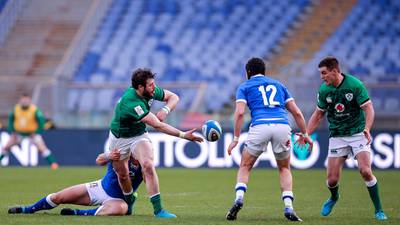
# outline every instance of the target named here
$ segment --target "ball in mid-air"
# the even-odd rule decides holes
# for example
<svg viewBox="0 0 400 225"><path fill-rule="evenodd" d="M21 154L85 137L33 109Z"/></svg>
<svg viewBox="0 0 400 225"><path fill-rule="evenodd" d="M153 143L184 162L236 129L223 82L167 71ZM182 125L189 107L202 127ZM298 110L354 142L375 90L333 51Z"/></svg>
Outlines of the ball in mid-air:
<svg viewBox="0 0 400 225"><path fill-rule="evenodd" d="M202 133L203 135L206 139L207 140L211 142L218 141L216 140L220 139L222 133L222 129L220 125L217 121L213 120L207 120L202 127Z"/></svg>

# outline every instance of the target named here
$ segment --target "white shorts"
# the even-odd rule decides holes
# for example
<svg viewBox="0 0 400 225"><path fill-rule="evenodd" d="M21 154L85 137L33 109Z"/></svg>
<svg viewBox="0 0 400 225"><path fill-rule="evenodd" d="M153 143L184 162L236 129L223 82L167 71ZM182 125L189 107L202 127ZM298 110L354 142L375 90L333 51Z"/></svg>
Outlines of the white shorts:
<svg viewBox="0 0 400 225"><path fill-rule="evenodd" d="M111 197L106 193L101 184L101 180L97 180L97 181L90 182L85 184L87 192L88 192L90 199L90 205L94 206L101 205L107 201L112 200L121 200L123 199L115 198Z"/></svg>
<svg viewBox="0 0 400 225"><path fill-rule="evenodd" d="M351 156L356 157L358 153L365 151L368 152L371 152L370 145L367 145L368 140L367 139L363 133L358 133L351 136L345 137L333 137L329 138L329 148L328 157L345 157L343 156L349 157Z"/></svg>
<svg viewBox="0 0 400 225"><path fill-rule="evenodd" d="M268 143L271 142L273 151L276 159L281 160L286 158L290 156L291 142L291 129L289 125L285 124L260 124L250 127L247 139L245 143L247 149L250 154L257 157L267 150Z"/></svg>
<svg viewBox="0 0 400 225"><path fill-rule="evenodd" d="M113 135L111 131L109 133L109 150L118 149L120 152L120 160L126 159L130 154L132 151L132 154L135 149L137 144L142 141L147 141L151 143L151 141L149 137L147 132L141 135L133 137L127 138L117 138Z"/></svg>

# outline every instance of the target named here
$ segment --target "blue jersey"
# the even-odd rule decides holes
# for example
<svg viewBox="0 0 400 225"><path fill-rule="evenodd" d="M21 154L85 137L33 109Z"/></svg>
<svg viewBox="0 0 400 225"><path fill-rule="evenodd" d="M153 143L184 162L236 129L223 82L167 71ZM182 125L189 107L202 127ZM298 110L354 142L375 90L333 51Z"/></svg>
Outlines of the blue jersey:
<svg viewBox="0 0 400 225"><path fill-rule="evenodd" d="M107 166L107 170L106 174L101 181L102 186L106 193L111 197L124 199L124 196L121 189L119 184L118 179L116 172L115 172L111 162L109 162ZM128 162L129 166L129 173L131 180L133 191L136 191L139 186L143 180L142 172L140 166L136 166L131 163L131 161Z"/></svg>
<svg viewBox="0 0 400 225"><path fill-rule="evenodd" d="M284 124L289 124L285 104L293 99L285 86L278 81L274 79L265 76L261 74L252 76L252 77L240 85L237 91L236 96L236 102L245 102L250 110L252 119L251 126L259 124L279 123Z"/></svg>

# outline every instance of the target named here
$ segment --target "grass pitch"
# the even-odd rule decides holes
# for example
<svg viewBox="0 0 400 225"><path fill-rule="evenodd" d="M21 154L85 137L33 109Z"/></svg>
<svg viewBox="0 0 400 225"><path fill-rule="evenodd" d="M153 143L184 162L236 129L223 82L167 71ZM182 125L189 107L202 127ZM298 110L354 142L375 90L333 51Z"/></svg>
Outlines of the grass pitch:
<svg viewBox="0 0 400 225"><path fill-rule="evenodd" d="M152 214L152 208L147 196L144 184L139 190L139 198L135 206L134 216L112 217L105 217L59 216L61 207L48 211L43 211L30 215L8 215L7 211L10 206L31 204L49 193L55 192L65 187L98 179L103 176L105 168L89 167L63 167L55 172L46 167L38 168L32 168L2 167L0 171L0 224L114 224L238 224L284 224L291 223L283 217L283 204L280 198L278 175L276 169L255 169L251 176L248 191L245 196L245 206L239 213L237 221L225 221L225 215L233 201L236 169L158 169L161 187L162 198L164 207L177 215L178 219L166 220L155 219ZM322 218L319 213L322 204L329 195L325 185L325 170L320 170L293 170L295 200L294 205L297 213L304 220L304 224L400 224L400 171L374 171L378 178L383 206L389 220L384 222L379 222L374 219L373 208L366 188L357 170L344 170L340 187L341 198L330 216Z"/></svg>

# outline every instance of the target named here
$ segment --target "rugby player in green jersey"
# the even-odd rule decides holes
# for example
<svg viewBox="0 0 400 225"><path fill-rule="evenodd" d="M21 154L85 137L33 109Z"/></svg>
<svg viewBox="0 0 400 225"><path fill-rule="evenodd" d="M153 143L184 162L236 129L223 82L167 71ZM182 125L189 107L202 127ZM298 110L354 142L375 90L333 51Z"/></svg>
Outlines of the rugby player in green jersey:
<svg viewBox="0 0 400 225"><path fill-rule="evenodd" d="M113 161L113 166L118 175L118 179L126 201L128 204L128 214L132 211L131 207L135 199L129 175L128 162L130 154L137 159L142 167L144 178L146 182L146 187L150 200L153 205L155 218L175 218L176 216L163 209L160 195L158 178L154 164L154 154L151 142L146 129L146 125L150 125L159 131L164 133L191 141L203 142L202 138L193 134L194 129L184 132L179 130L174 127L163 122L169 112L175 108L179 100L178 96L172 92L156 86L155 81L155 75L151 70L145 69L138 69L133 72L132 79L132 87L128 88L116 105L114 116L110 125L109 141L110 145L108 149L112 150L116 149L120 151L121 156L119 161ZM156 115L149 111L154 100L163 101L167 103Z"/></svg>
<svg viewBox="0 0 400 225"><path fill-rule="evenodd" d="M338 60L333 57L327 57L320 62L318 66L321 78L324 82L320 87L317 99L317 106L309 121L307 130L309 134L313 133L323 118L326 112L329 125L329 129L330 133L327 172L327 186L331 193L330 197L323 205L321 212L321 216L328 216L339 198L339 181L343 165L346 159L350 156L354 157L357 161L359 171L367 187L371 199L375 208L375 218L378 220L386 220L387 218L382 209L379 193L377 178L372 174L370 152L371 135L370 132L374 118L374 109L365 87L360 80L348 74L341 73Z"/></svg>

